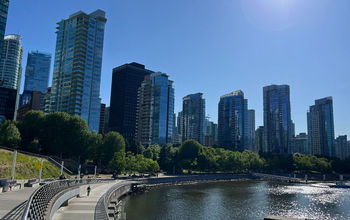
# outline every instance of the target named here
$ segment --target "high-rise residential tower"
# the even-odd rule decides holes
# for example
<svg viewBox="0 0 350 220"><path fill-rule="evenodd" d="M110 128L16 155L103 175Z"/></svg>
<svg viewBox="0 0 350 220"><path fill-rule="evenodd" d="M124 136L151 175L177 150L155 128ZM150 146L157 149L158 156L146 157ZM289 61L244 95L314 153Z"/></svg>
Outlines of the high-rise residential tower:
<svg viewBox="0 0 350 220"><path fill-rule="evenodd" d="M144 65L136 63L128 63L113 69L111 94L110 103L109 127L108 129L112 131L116 131L122 134L125 139L131 140L135 139L136 123L136 115L138 94L138 90L146 75L150 75L154 71L147 70Z"/></svg>
<svg viewBox="0 0 350 220"><path fill-rule="evenodd" d="M204 140L205 130L205 99L203 99L203 93L197 93L188 95L183 98L182 121L182 139L183 141L191 139L195 140L202 144L206 141Z"/></svg>
<svg viewBox="0 0 350 220"><path fill-rule="evenodd" d="M22 65L21 67L22 60L22 56L23 50L21 42L22 40L21 36L12 34L10 35L6 35L4 39L2 52L0 62L0 87L19 90L21 81Z"/></svg>
<svg viewBox="0 0 350 220"><path fill-rule="evenodd" d="M105 12L101 10L97 10L89 14L80 11L74 14L70 15L68 19L62 20L58 23L55 55L51 93L51 103L50 112L59 111L66 112L72 115L76 115L82 117L88 124L90 130L98 131L99 127L100 105L100 87L103 47L105 24L106 23Z"/></svg>
<svg viewBox="0 0 350 220"><path fill-rule="evenodd" d="M136 125L136 139L144 145L147 146L154 144L163 145L167 143L172 143L174 116L174 90L173 81L169 80L167 75L163 73L157 72L146 76L139 89L138 94L137 122Z"/></svg>
<svg viewBox="0 0 350 220"><path fill-rule="evenodd" d="M237 91L224 95L220 97L220 101L218 105L218 136L219 146L229 149L242 151L248 149L248 106L247 108L248 103L247 99L244 99L244 94L241 90L237 90Z"/></svg>
<svg viewBox="0 0 350 220"><path fill-rule="evenodd" d="M350 158L350 153L348 145L347 136L348 135L341 135L337 137L335 141L335 156L338 158L343 160L348 158L349 156Z"/></svg>
<svg viewBox="0 0 350 220"><path fill-rule="evenodd" d="M328 97L316 100L315 101L315 105L310 106L309 110L307 114L308 135L310 148L313 155L319 155L326 156L330 157L335 156L334 135L334 128L333 105L333 101L332 97Z"/></svg>
<svg viewBox="0 0 350 220"><path fill-rule="evenodd" d="M7 20L8 10L9 4L9 0L0 0L0 51L2 51L3 45L3 43L5 32ZM0 60L1 58L1 52L0 54Z"/></svg>
<svg viewBox="0 0 350 220"><path fill-rule="evenodd" d="M291 117L290 94L290 87L287 85L271 85L263 88L263 92L264 130L264 149L268 152L276 153L281 154L290 154L292 149L291 150L292 140L292 122Z"/></svg>
<svg viewBox="0 0 350 220"><path fill-rule="evenodd" d="M248 112L248 149L252 151L257 152L256 148L255 147L255 110L251 109L249 109Z"/></svg>
<svg viewBox="0 0 350 220"><path fill-rule="evenodd" d="M259 126L256 130L255 133L256 137L255 138L255 145L256 151L260 153L263 152L267 152L267 150L263 148L265 147L264 144L264 128L263 126Z"/></svg>

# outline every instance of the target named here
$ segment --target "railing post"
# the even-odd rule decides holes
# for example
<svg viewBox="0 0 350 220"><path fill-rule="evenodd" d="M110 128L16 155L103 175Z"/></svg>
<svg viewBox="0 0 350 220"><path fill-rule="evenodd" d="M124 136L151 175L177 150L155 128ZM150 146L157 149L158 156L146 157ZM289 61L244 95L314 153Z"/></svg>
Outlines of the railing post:
<svg viewBox="0 0 350 220"><path fill-rule="evenodd" d="M14 150L13 155L12 167L11 174L11 180L14 180L15 170L16 162L17 150Z"/></svg>
<svg viewBox="0 0 350 220"><path fill-rule="evenodd" d="M80 180L80 175L81 169L81 165L79 163L78 172L78 178L76 179Z"/></svg>
<svg viewBox="0 0 350 220"><path fill-rule="evenodd" d="M64 161L62 161L61 164L60 176L64 175L63 174Z"/></svg>
<svg viewBox="0 0 350 220"><path fill-rule="evenodd" d="M39 166L40 170L39 171L39 184L41 182L42 172L43 164L43 160L42 158Z"/></svg>
<svg viewBox="0 0 350 220"><path fill-rule="evenodd" d="M97 168L97 166L95 164L94 171L94 178L96 178Z"/></svg>

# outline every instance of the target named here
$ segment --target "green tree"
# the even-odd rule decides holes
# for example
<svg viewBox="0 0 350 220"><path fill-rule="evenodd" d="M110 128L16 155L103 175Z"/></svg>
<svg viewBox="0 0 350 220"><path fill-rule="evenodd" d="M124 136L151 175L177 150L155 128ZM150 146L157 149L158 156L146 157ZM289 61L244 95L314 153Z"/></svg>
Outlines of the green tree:
<svg viewBox="0 0 350 220"><path fill-rule="evenodd" d="M8 121L10 120L6 121L0 126L0 145L4 145L3 146L12 148L17 149L21 141L21 136L19 131L17 127L16 128L16 123L13 121Z"/></svg>
<svg viewBox="0 0 350 220"><path fill-rule="evenodd" d="M33 144L36 139L38 143L42 137L42 133L45 129L43 124L45 117L45 116L44 112L31 110L24 115L22 120L18 125L19 130L21 134L22 139L21 144L23 150L25 150L35 152L39 152L39 145L37 145L36 148Z"/></svg>
<svg viewBox="0 0 350 220"><path fill-rule="evenodd" d="M103 143L101 147L102 153L102 165L107 165L108 163L112 158L115 152L120 152L124 154L125 152L125 142L123 136L121 135L117 132L111 131L106 134L103 139Z"/></svg>
<svg viewBox="0 0 350 220"><path fill-rule="evenodd" d="M152 145L146 148L144 152L143 151L143 155L147 158L157 161L159 160L159 156L161 149L161 147L157 144L153 144L155 145Z"/></svg>
<svg viewBox="0 0 350 220"><path fill-rule="evenodd" d="M159 156L159 164L161 169L169 173L173 171L176 165L175 157L176 155L176 149L178 149L171 146L173 145L168 144L164 146L161 149Z"/></svg>
<svg viewBox="0 0 350 220"><path fill-rule="evenodd" d="M126 165L125 157L123 153L121 152L115 152L113 157L111 161L109 161L109 163L108 167L114 171L114 173L119 174L120 174L125 171Z"/></svg>
<svg viewBox="0 0 350 220"><path fill-rule="evenodd" d="M203 148L203 147L201 144L194 140L187 140L181 144L179 151L180 165L180 166L185 169L193 170L197 169L198 162L197 159L201 152Z"/></svg>

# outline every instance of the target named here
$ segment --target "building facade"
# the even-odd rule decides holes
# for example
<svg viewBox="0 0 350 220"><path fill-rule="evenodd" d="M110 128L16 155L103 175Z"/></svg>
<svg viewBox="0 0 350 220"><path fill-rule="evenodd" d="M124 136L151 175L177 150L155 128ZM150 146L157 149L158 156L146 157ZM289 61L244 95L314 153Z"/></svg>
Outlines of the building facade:
<svg viewBox="0 0 350 220"><path fill-rule="evenodd" d="M263 152L267 152L267 149L265 149L264 140L264 127L262 126L260 126L256 129L255 134L255 145L256 151L260 153Z"/></svg>
<svg viewBox="0 0 350 220"><path fill-rule="evenodd" d="M99 127L100 105L100 87L103 47L105 24L106 23L105 12L101 10L97 10L89 14L80 11L69 16L69 18L58 22L55 55L52 84L50 110L52 112L59 111L82 117L88 124L90 130L98 131Z"/></svg>
<svg viewBox="0 0 350 220"><path fill-rule="evenodd" d="M99 129L98 133L100 134L104 134L105 132L105 122L106 108L106 104L102 103L101 102L100 113Z"/></svg>
<svg viewBox="0 0 350 220"><path fill-rule="evenodd" d="M255 147L255 110L251 109L249 109L248 112L248 149L252 151L257 152L256 148Z"/></svg>
<svg viewBox="0 0 350 220"><path fill-rule="evenodd" d="M348 144L347 135L340 135L342 136L338 136L335 141L335 156L338 158L343 160L348 158L349 156L350 158L350 150Z"/></svg>
<svg viewBox="0 0 350 220"><path fill-rule="evenodd" d="M291 117L290 94L290 89L288 85L271 85L263 88L263 97L264 127L264 146L265 151L273 153L282 154L290 154L292 151L292 122Z"/></svg>
<svg viewBox="0 0 350 220"><path fill-rule="evenodd" d="M330 157L335 156L334 135L334 128L333 105L333 101L332 97L327 97L321 99L315 100L315 104L310 107L307 113L307 117L308 133L310 147L312 155L320 155Z"/></svg>
<svg viewBox="0 0 350 220"><path fill-rule="evenodd" d="M218 136L219 146L229 149L243 151L248 149L248 103L247 99L244 99L244 94L241 90L237 90L237 91L224 95L220 97L220 101L218 107Z"/></svg>
<svg viewBox="0 0 350 220"><path fill-rule="evenodd" d="M0 87L14 89L18 90L20 87L22 68L21 64L22 62L22 56L23 50L21 42L22 40L21 36L17 35L6 35L4 39L2 52L0 62Z"/></svg>
<svg viewBox="0 0 350 220"><path fill-rule="evenodd" d="M182 141L193 139L204 145L205 139L205 100L202 93L192 94L188 95L183 98L182 121Z"/></svg>
<svg viewBox="0 0 350 220"><path fill-rule="evenodd" d="M4 88L0 87L0 126L4 121L9 120L14 120L16 116L15 115L16 106L17 90L15 89Z"/></svg>
<svg viewBox="0 0 350 220"><path fill-rule="evenodd" d="M205 146L217 146L218 130L218 125L215 123L211 121L207 120L206 125L205 142Z"/></svg>
<svg viewBox="0 0 350 220"><path fill-rule="evenodd" d="M28 52L27 63L25 73L24 91L39 91L44 94L45 93L49 83L50 68L51 62L51 54L49 54L37 51L33 51L29 53Z"/></svg>
<svg viewBox="0 0 350 220"><path fill-rule="evenodd" d="M306 133L301 133L293 137L292 153L298 153L310 155L310 151L308 145L308 137Z"/></svg>
<svg viewBox="0 0 350 220"><path fill-rule="evenodd" d="M156 144L163 145L167 143L172 143L174 124L174 88L173 81L169 80L167 75L163 73L157 72L146 76L139 89L138 94L137 120L136 123L136 140L146 146Z"/></svg>
<svg viewBox="0 0 350 220"><path fill-rule="evenodd" d="M25 104L18 108L17 117L17 121L22 121L24 115L31 110L43 110L43 103L44 95L39 91L31 91L31 98L29 102Z"/></svg>
<svg viewBox="0 0 350 220"><path fill-rule="evenodd" d="M122 134L125 139L131 140L135 139L136 123L136 115L138 100L138 90L146 75L150 75L154 71L147 70L144 65L136 63L128 63L113 69L111 94L110 103L109 130L118 132Z"/></svg>
<svg viewBox="0 0 350 220"><path fill-rule="evenodd" d="M6 28L7 19L9 3L9 0L0 0L0 51L2 51L4 40L3 42ZM2 54L0 52L0 60Z"/></svg>

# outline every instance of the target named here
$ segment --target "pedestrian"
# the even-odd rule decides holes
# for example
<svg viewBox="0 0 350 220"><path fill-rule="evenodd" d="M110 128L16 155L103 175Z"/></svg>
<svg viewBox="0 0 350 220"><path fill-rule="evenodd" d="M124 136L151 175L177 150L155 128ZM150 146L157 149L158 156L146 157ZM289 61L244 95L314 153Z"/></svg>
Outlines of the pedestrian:
<svg viewBox="0 0 350 220"><path fill-rule="evenodd" d="M89 185L87 188L87 196L89 196L91 189L91 187Z"/></svg>

